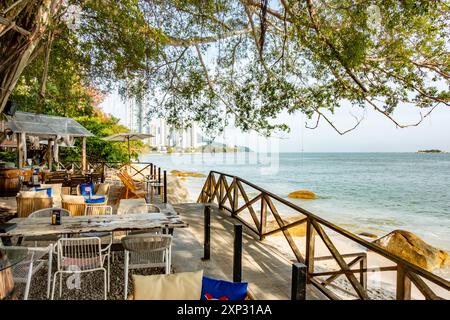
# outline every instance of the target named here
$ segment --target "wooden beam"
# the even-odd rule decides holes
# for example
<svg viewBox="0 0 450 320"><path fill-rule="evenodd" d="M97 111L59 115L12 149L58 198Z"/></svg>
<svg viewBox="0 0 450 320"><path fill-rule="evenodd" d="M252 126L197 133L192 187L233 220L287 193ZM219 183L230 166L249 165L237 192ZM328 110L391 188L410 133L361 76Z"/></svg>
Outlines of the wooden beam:
<svg viewBox="0 0 450 320"><path fill-rule="evenodd" d="M347 271L351 270L341 255L321 226L313 219L310 219L313 225L318 234L324 242L327 247L340 267L343 271ZM350 273L344 273L360 298L364 300L368 300L369 296L364 288L357 279L354 274Z"/></svg>
<svg viewBox="0 0 450 320"><path fill-rule="evenodd" d="M82 169L83 173L87 171L87 163L86 146L86 137L83 137L82 140L82 160L81 158L82 165Z"/></svg>
<svg viewBox="0 0 450 320"><path fill-rule="evenodd" d="M283 227L285 227L284 222L278 212L276 208L271 200L268 196L264 195L263 198L268 205L270 209L285 237L298 262L303 263L305 262L305 260L288 230Z"/></svg>
<svg viewBox="0 0 450 320"><path fill-rule="evenodd" d="M436 295L425 282L424 280L414 273L412 272L407 272L407 276L410 280L418 289L424 296L426 300L446 300Z"/></svg>
<svg viewBox="0 0 450 320"><path fill-rule="evenodd" d="M24 167L26 163L27 154L26 143L26 133L18 133L16 137L17 137L18 164L18 168L20 169Z"/></svg>
<svg viewBox="0 0 450 320"><path fill-rule="evenodd" d="M257 217L256 213L251 205L248 205L250 202L248 197L240 181L238 180L236 180L238 187L245 201L245 205L241 208L242 209L248 208L249 211L257 229L259 230L260 229L259 224L260 224ZM239 208L236 212L237 215L241 210L240 209Z"/></svg>
<svg viewBox="0 0 450 320"><path fill-rule="evenodd" d="M306 248L305 259L307 267L308 274L312 274L314 271L315 249L315 234L314 227L311 222L311 220L308 216L307 220L306 241Z"/></svg>
<svg viewBox="0 0 450 320"><path fill-rule="evenodd" d="M397 274L396 295L396 299L399 300L411 300L411 281L407 274L406 269L402 266L398 265Z"/></svg>

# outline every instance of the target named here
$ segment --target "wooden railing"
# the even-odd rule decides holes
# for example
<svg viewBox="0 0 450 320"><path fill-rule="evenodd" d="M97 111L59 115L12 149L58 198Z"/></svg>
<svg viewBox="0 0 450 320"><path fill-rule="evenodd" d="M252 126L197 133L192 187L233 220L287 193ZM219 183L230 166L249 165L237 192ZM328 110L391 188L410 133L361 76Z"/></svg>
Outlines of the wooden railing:
<svg viewBox="0 0 450 320"><path fill-rule="evenodd" d="M113 170L113 171L126 169L132 178L144 178L150 175L154 178L158 178L161 183L162 177L161 169L154 164L149 162L125 162L87 161L87 170L83 171L81 163L76 161L70 161L72 162L59 163L60 167L66 170L72 170L76 174L83 174L87 172L93 172L98 173L102 175L102 180L104 181L108 174L108 170Z"/></svg>
<svg viewBox="0 0 450 320"><path fill-rule="evenodd" d="M444 299L438 294L434 292L438 289L448 294L450 290L450 282L411 263L389 252L376 244L367 241L348 231L343 229L284 199L249 182L238 177L214 171L210 171L197 202L206 203L217 203L220 209L228 212L258 236L261 240L272 234L282 232L298 262L304 263L307 267L308 283L312 284L330 299L342 299L336 292L330 289L331 285L340 287L335 280L344 275L354 292L342 288L338 290L344 291L360 299L370 299L370 293L368 289L367 276L369 272L396 272L396 300L411 300L411 291L413 284L426 300ZM393 265L370 268L367 265L367 252L341 254L329 233L337 234L347 241L351 241L387 259ZM305 246L303 254L290 232L293 228L306 224ZM286 207L302 216L296 221L287 223L281 216L276 204ZM315 262L330 260L336 263L339 270L320 272L315 272ZM317 257L315 253L316 237L318 236L332 256ZM277 227L268 230L268 213L274 216ZM245 188L252 188L256 195L250 200ZM244 210L249 216L247 220L243 217ZM259 207L255 210L254 206L258 203Z"/></svg>

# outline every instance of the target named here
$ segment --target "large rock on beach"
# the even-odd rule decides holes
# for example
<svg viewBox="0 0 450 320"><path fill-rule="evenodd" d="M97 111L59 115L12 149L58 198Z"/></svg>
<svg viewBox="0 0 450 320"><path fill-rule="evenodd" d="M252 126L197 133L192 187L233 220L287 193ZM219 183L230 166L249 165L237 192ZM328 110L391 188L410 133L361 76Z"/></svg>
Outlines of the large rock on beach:
<svg viewBox="0 0 450 320"><path fill-rule="evenodd" d="M396 230L379 239L374 241L374 243L384 248L388 251L418 266L431 272L437 269L448 267L450 266L450 261L448 252L436 248L428 244L417 236L410 232L402 230Z"/></svg>
<svg viewBox="0 0 450 320"><path fill-rule="evenodd" d="M307 225L306 222L299 225L293 227L288 230L291 236L300 237L302 237L306 235L306 229ZM280 227L275 219L269 219L266 226L267 231L271 231L276 229ZM293 216L295 217L284 218L283 220L286 226L287 225L296 222L305 217L303 216ZM284 235L283 234L281 230L273 235L278 236Z"/></svg>
<svg viewBox="0 0 450 320"><path fill-rule="evenodd" d="M184 185L180 179L176 178L174 179L168 179L167 188L167 197L169 202L173 204L185 203L189 202L190 196L189 191L185 185Z"/></svg>
<svg viewBox="0 0 450 320"><path fill-rule="evenodd" d="M293 192L288 195L289 198L298 199L317 199L317 195L313 192L308 190L299 190L294 192Z"/></svg>
<svg viewBox="0 0 450 320"><path fill-rule="evenodd" d="M170 172L173 176L180 177L194 177L199 178L206 177L206 175L201 173L195 172L185 171L173 170Z"/></svg>

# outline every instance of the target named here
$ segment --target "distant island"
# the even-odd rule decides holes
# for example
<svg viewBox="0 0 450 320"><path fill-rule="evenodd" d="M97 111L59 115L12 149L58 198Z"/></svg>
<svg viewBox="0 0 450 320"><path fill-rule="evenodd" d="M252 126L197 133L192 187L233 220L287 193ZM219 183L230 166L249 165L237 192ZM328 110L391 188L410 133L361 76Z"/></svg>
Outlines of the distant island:
<svg viewBox="0 0 450 320"><path fill-rule="evenodd" d="M419 150L418 153L445 153L447 152L437 149L432 149L428 150Z"/></svg>

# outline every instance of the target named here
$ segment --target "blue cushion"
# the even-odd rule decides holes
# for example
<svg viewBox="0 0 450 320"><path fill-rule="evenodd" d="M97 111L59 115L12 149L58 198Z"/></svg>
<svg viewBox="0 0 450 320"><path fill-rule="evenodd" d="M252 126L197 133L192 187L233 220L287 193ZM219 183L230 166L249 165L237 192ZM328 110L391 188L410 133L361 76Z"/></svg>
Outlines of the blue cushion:
<svg viewBox="0 0 450 320"><path fill-rule="evenodd" d="M35 188L35 191L42 191L46 190L47 192L48 197L52 197L52 188L50 187L46 188Z"/></svg>
<svg viewBox="0 0 450 320"><path fill-rule="evenodd" d="M85 201L87 203L104 203L106 199L106 197L99 197L97 198L86 198Z"/></svg>
<svg viewBox="0 0 450 320"><path fill-rule="evenodd" d="M95 193L94 184L92 183L87 183L85 184L80 184L80 191L82 196L86 196L93 195Z"/></svg>
<svg viewBox="0 0 450 320"><path fill-rule="evenodd" d="M246 294L247 296L248 283L236 283L220 280L209 278L204 276L202 280L202 293L201 300L231 300L238 301L245 300Z"/></svg>

